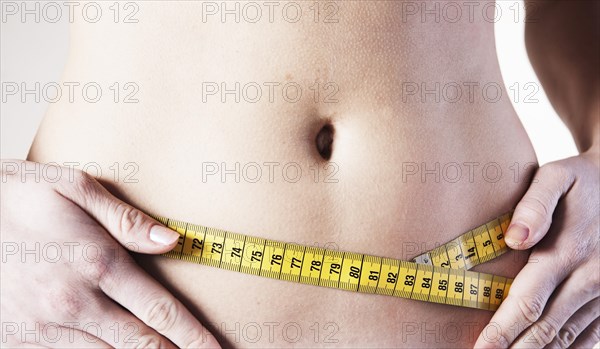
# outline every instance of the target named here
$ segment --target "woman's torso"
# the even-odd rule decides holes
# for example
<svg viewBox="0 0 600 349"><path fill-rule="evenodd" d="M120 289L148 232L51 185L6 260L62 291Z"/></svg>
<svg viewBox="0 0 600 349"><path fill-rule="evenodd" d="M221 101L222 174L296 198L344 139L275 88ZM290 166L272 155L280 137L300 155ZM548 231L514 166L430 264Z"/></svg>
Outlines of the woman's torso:
<svg viewBox="0 0 600 349"><path fill-rule="evenodd" d="M504 89L495 52L492 14L482 2L470 17L465 7L458 22L443 14L445 2L438 3L439 21L434 3L378 1L320 2L294 2L250 3L138 2L137 23L115 23L108 3L103 13L111 18L94 24L81 21L73 26L70 55L62 81L78 82L72 103L65 98L51 105L28 158L42 162L77 162L93 174L100 168L102 181L119 197L148 212L245 234L407 260L511 209L523 195L537 159ZM223 344L234 346L446 347L471 345L492 314L489 312L298 285L155 257L138 257L141 264L169 288L213 331ZM526 260L509 254L479 269L505 276L514 276ZM315 139L325 124L333 129L333 148L328 161L318 152ZM91 81L102 88L102 98L94 103L81 97L82 86ZM257 21L257 7L263 12Z"/></svg>

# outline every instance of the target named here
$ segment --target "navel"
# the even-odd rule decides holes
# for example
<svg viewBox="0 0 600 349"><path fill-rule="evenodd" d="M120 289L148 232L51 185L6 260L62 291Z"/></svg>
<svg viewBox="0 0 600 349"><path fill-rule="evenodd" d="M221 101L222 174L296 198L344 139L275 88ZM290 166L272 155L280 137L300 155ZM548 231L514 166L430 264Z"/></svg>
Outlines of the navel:
<svg viewBox="0 0 600 349"><path fill-rule="evenodd" d="M333 149L333 144L335 131L333 126L331 123L327 123L321 128L316 137L315 143L317 148L317 150L321 157L325 160L329 160L331 157Z"/></svg>

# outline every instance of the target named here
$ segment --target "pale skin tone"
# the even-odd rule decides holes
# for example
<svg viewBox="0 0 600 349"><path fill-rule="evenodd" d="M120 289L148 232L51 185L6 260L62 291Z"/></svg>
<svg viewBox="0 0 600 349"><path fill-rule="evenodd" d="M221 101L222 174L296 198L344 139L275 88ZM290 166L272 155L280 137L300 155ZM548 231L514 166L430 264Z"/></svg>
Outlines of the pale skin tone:
<svg viewBox="0 0 600 349"><path fill-rule="evenodd" d="M98 325L100 339L87 332L86 336L95 340L93 346L122 347L218 347L216 341L202 341L203 326L158 283L143 272L126 252L126 248L143 253L163 253L173 248L178 238L178 234L162 226L152 219L110 195L96 180L79 171L72 171L72 179L53 184L29 182L22 183L18 174L8 176L2 188L2 229L20 235L23 243L58 243L63 246L75 242L68 258L63 250L61 262L45 263L30 263L26 273L3 273L2 298L15 299L23 296L24 290L5 286L12 283L18 284L23 275L44 285L27 296L33 299L54 299L55 301L26 305L13 302L3 302L2 311L11 314L10 321L18 324L24 321L41 324L55 322L68 332L71 327L78 346L89 346L93 341L81 339L82 333L74 323ZM59 347L73 345L66 336L61 336L58 341L41 339L24 345ZM85 258L95 259L94 252L88 254L81 249L88 243L93 243L102 253L103 258L98 263L89 263ZM173 307L170 311L178 315L172 322L165 319L163 306L165 302ZM3 264L4 271L23 267L17 258ZM137 342L121 340L132 333L135 328ZM21 344L19 339L10 339L6 344L12 347ZM33 163L11 162L11 164L28 165L32 168ZM3 241L16 241L3 234ZM44 227L55 227L50 230L38 231ZM24 226L25 220L36 224Z"/></svg>
<svg viewBox="0 0 600 349"><path fill-rule="evenodd" d="M574 136L580 155L547 164L539 169L530 188L517 206L506 237L509 246L515 249L531 249L530 261L518 275L508 297L493 317L489 328L502 329L502 335L492 342L487 341L482 333L475 347L489 348L514 347L590 347L600 341L600 314L599 243L598 238L599 222L600 110L600 80L597 63L600 59L597 36L600 5L596 2L579 2L575 4L530 1L529 5L536 8L536 20L526 24L526 39L529 56L536 71L555 108Z"/></svg>
<svg viewBox="0 0 600 349"><path fill-rule="evenodd" d="M339 325L338 346L360 345L359 340L388 346L539 347L546 345L586 347L598 340L598 197L599 138L597 60L597 46L589 44L591 16L576 15L593 9L557 6L537 23L527 25L527 44L533 65L553 104L573 134L582 155L543 166L536 172L536 181L501 182L496 186L480 182L452 185L401 183L396 165L400 161L457 161L461 161L536 162L509 102L450 105L447 119L439 115L440 104L389 102L386 93L407 81L430 81L448 72L459 81L501 81L495 64L478 69L478 62L493 62L495 53L487 44L494 38L489 25L475 23L482 37L472 38L473 24L449 28L409 21L400 29L382 30L376 38L367 35L381 26L354 4L342 8L353 17L338 31L321 32L319 26L268 28L268 34L281 33L275 46L257 52L248 37L236 42L234 34L266 35L259 24L221 34L192 33L179 47L177 41L163 40L175 48L160 52L187 69L155 70L164 61L140 51L131 68L120 56L101 56L103 45L91 53L80 47L71 59L78 63L77 52L87 52L80 69L118 75L117 70L140 72L140 83L157 101L148 110L174 105L176 120L148 138L141 131L124 137L114 136L115 130L157 128L160 113L128 112L111 117L118 109L56 107L42 129L29 157L37 162L94 161L110 163L117 155L140 162L142 187L115 184L110 193L99 184L110 186L110 178L99 178L100 183L75 170L76 181L65 178L57 183L22 183L19 172L9 169L8 182L2 184L2 241L61 241L94 242L107 250L120 250L122 257L99 265L77 260L65 268L55 262L33 266L12 260L14 273L3 266L2 295L15 301L2 303L2 316L15 322L98 322L105 330L100 340L92 345L78 331L76 343L58 342L66 346L134 346L121 340L129 332L121 325L120 342L109 327L115 322L137 324L137 339L152 346L209 347L218 345L201 325L224 321L294 321L311 323L333 321ZM135 264L123 247L135 243L135 252L160 254L175 245L164 229L166 245L152 241L150 232L158 223L133 208L269 238L294 241L334 241L346 250L405 258L412 255L397 255L406 242L448 241L462 232L516 206L513 225L506 236L514 249L532 249L531 262L520 272L504 305L494 314L400 300L341 293L266 280L228 275L229 288L222 284L223 270L197 269L156 258L136 256L150 276ZM229 62L243 74L259 67L290 73L297 81L318 77L326 81L335 70L341 101L329 111L323 106L306 110L299 105L277 105L279 113L262 115L265 110L244 105L230 114L221 104L203 104L197 112L201 119L186 119L186 112L196 106L198 97L179 85L210 73L228 54L214 50L205 65L191 65L206 55L189 42L200 37L210 45L210 39L230 43L244 60ZM331 161L340 165L340 185L307 185L228 186L185 185L198 182L195 159L234 161L294 160L311 164L320 160L312 141L322 122L321 115L329 116L336 130ZM491 328L475 343L477 332L450 344L433 337L406 336L402 322L446 324L457 319L476 321L476 332L491 320ZM482 267L487 272L515 276L523 264L507 256ZM186 146L186 154L168 167L153 166L151 155L163 156L168 147ZM385 81L376 97L367 89L344 95L362 80ZM135 55L137 38L116 33L125 43L113 51ZM453 58L440 65L427 49L431 46ZM363 224L380 233L379 239L362 239ZM164 79L155 91L143 78L156 75ZM176 17L178 25L198 17L180 10ZM524 226L530 231L524 241L513 227ZM480 44L462 47L461 35ZM444 205L453 205L456 213L444 216ZM237 142L222 142L223 129ZM89 66L82 65L95 55L103 57ZM192 197L216 198L203 205ZM375 14L389 13L389 8L372 8ZM76 63L66 77L78 76ZM168 19L170 7L156 13ZM505 142L500 144L489 136L492 132ZM46 299L41 308L30 299ZM388 81L400 71L407 77ZM552 41L545 41L554 28L557 32ZM185 49L191 58L177 54L178 49ZM248 142L248 134L265 135ZM574 93L565 97L563 83ZM280 295L294 294L295 303ZM552 28L557 18L566 24ZM290 54L279 47L288 42ZM42 341L39 346L62 346ZM278 235L283 225L289 235ZM120 150L103 152L108 145ZM357 320L355 308L364 312ZM213 286L205 289L196 280ZM224 347L237 344L224 340ZM239 219L230 219L232 209ZM268 313L270 303L277 312ZM105 45L122 43L108 40Z"/></svg>

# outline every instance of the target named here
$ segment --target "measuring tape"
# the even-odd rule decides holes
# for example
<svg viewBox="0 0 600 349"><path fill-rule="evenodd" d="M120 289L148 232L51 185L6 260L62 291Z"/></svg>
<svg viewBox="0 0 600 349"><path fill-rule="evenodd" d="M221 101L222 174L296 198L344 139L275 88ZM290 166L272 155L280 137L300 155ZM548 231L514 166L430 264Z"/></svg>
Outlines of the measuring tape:
<svg viewBox="0 0 600 349"><path fill-rule="evenodd" d="M462 235L451 241L415 258L411 262L395 259L301 245L248 236L161 217L155 218L181 235L176 247L164 255L176 259L270 278L364 293L377 294L487 310L496 310L507 295L513 279L483 273L468 271L472 267L495 258L508 250L503 238L513 213L508 213Z"/></svg>

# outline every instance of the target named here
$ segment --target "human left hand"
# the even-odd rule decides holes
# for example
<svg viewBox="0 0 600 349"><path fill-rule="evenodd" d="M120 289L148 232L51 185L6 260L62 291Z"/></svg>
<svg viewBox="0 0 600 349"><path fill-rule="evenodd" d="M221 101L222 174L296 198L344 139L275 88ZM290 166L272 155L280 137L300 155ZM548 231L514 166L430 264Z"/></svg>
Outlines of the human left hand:
<svg viewBox="0 0 600 349"><path fill-rule="evenodd" d="M533 248L527 264L516 277L507 297L477 340L475 348L508 348L577 347L590 348L600 341L600 237L599 233L600 191L600 151L591 151L569 158L547 164L538 169L532 184L517 206L505 237L508 247L520 250Z"/></svg>

